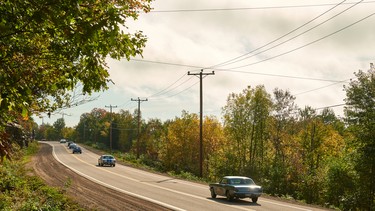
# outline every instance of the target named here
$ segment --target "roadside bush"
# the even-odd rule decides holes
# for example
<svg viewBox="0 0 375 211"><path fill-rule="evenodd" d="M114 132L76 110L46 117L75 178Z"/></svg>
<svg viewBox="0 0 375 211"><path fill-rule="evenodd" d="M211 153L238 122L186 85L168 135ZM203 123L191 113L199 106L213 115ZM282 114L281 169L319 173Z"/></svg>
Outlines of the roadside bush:
<svg viewBox="0 0 375 211"><path fill-rule="evenodd" d="M50 187L44 184L40 178L31 175L25 167L25 163L29 160L31 155L37 151L38 147L38 143L33 143L23 150L20 150L17 157L13 157L13 160L4 160L0 165L0 210L75 210L83 210L79 205L63 194L62 190Z"/></svg>

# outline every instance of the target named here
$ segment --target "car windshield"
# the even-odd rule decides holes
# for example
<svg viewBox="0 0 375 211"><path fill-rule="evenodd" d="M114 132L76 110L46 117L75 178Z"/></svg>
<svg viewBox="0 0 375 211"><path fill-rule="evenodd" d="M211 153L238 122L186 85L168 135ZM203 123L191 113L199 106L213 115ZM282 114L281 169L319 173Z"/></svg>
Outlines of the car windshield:
<svg viewBox="0 0 375 211"><path fill-rule="evenodd" d="M230 184L239 185L250 185L255 184L253 180L249 178L232 178L234 179L230 179Z"/></svg>
<svg viewBox="0 0 375 211"><path fill-rule="evenodd" d="M103 159L113 159L113 157L111 156L103 156Z"/></svg>

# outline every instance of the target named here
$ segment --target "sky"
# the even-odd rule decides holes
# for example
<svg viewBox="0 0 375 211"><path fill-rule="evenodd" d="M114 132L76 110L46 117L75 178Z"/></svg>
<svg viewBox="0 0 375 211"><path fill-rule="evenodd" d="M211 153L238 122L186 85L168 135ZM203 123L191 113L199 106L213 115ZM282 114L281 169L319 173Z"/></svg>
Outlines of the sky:
<svg viewBox="0 0 375 211"><path fill-rule="evenodd" d="M39 124L45 123L53 124L58 118L64 118L66 126L73 127L77 125L82 114L91 112L95 108L103 108L116 113L122 110L129 110L132 114L138 106L137 99L143 100L140 104L143 119L147 120L157 118L163 121L180 117L183 111L199 114L200 105L199 72L207 73L203 80L203 116L212 115L221 120L223 108L226 104L229 94L234 93L239 94L249 86L253 88L262 84L271 96L274 89L287 90L296 97L295 103L300 109L309 106L318 110L330 106L338 116L343 116L345 94L344 87L358 70L367 71L375 60L375 1L365 0L361 1L323 0L308 1L304 0L252 0L157 0L151 3L153 10L149 13L141 13L136 21L127 21L127 32L143 31L148 40L142 56L137 56L129 61L125 59L117 60L107 59L110 77L114 84L109 83L109 89L92 95L98 99L91 102L55 113L51 117L33 118Z"/></svg>

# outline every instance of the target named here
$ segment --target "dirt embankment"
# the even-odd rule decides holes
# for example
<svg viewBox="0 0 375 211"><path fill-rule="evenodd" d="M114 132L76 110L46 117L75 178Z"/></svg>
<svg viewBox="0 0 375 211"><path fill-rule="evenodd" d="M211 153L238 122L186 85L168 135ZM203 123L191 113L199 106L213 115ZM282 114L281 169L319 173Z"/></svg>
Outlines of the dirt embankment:
<svg viewBox="0 0 375 211"><path fill-rule="evenodd" d="M170 210L157 204L134 197L100 185L89 180L75 173L58 162L52 155L52 147L47 144L40 144L40 148L37 154L32 159L30 165L33 169L36 175L42 178L48 185L64 189L68 194L84 208L88 210L117 210L142 211L155 210L159 211Z"/></svg>

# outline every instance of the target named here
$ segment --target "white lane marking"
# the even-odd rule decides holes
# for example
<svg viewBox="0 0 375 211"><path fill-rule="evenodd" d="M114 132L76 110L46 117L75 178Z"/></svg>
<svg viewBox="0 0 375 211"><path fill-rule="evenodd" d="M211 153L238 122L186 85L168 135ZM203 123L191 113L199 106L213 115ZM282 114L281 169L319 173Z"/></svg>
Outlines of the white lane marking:
<svg viewBox="0 0 375 211"><path fill-rule="evenodd" d="M142 181L131 178L105 169L101 169L101 170L106 171L110 173L127 179L133 181L148 185L154 187L169 191L180 194L207 201L211 201L207 199L197 196L182 192L167 188L166 188L148 183L143 183ZM287 207L299 210L308 211L312 211L314 210L293 206L291 205L278 203L266 200L263 197L260 201L280 206ZM144 197L147 201L147 197L141 196L137 194L126 191L113 186L107 184L93 178L92 179L93 181L104 185L105 186L112 188L121 192L128 193L129 195L133 195L142 198ZM176 179L177 180L182 183L183 183L196 186L197 187L202 188L204 187L197 184L196 184L188 182ZM143 172L143 171L137 169L131 168L134 172L140 173L145 175L149 175L148 174ZM71 169L81 175L89 178L90 179L91 177L82 173L77 170L71 168ZM240 207L234 207L230 205L225 205L234 208L251 211L256 211L254 210L248 209ZM76 158L82 162L91 165L93 165L81 159L76 156ZM70 167L66 165L61 161L60 161L54 153L54 157L61 163L68 167L69 169ZM53 153L54 151L54 146L50 144L53 148ZM66 147L66 151L69 152L67 148ZM163 203L161 205L165 203L161 202L159 203ZM180 208L177 209L181 210Z"/></svg>
<svg viewBox="0 0 375 211"><path fill-rule="evenodd" d="M278 203L262 199L261 201L264 202L280 206L287 207L300 210L307 211L311 211L313 210L309 209L293 206L291 205Z"/></svg>
<svg viewBox="0 0 375 211"><path fill-rule="evenodd" d="M212 200L194 195L167 188L160 186L148 183L145 183L139 180L129 177L113 172L103 168L101 168L102 171L106 171L107 172L123 178L146 185L157 188L161 189L175 193L187 196L198 199L210 202L212 202ZM246 208L238 207L230 205L224 205L226 206L238 209L250 211L256 211ZM77 157L76 158L82 162L90 165L91 167L91 164Z"/></svg>
<svg viewBox="0 0 375 211"><path fill-rule="evenodd" d="M202 200L212 203L213 203L213 201L206 198L201 197L182 192L152 184L149 183L145 183L139 180L116 173L103 168L100 169L107 172L118 176L129 180L153 187L161 189L175 193L183 195ZM60 160L59 160L55 154L54 149L54 145L52 145L53 149L53 152L55 157L58 161L79 174L90 179L93 181L108 187L112 188L116 190L123 190L122 192L130 194L130 195L134 194L134 196L137 196L141 198L148 199L155 201L157 201L153 203L156 203L160 201L158 201L154 200L147 197L141 196L137 194L129 192L124 190L110 185L95 179L79 171L69 167L69 166L65 164ZM225 204L224 206L225 206L241 210L252 211L256 211L248 208L240 207L233 205L229 205ZM91 163L89 163L81 159L76 155L75 154L76 159L80 160L83 163L85 163L94 168ZM173 208L171 209L178 210L182 210L184 209L178 208ZM161 202L159 203L163 203L161 205L166 203ZM171 205L167 204L168 205L173 207L173 205Z"/></svg>
<svg viewBox="0 0 375 211"><path fill-rule="evenodd" d="M55 158L55 159L68 168L72 170L78 174L87 178L94 182L98 183L109 188L119 191L123 193L128 194L135 197L143 199L168 208L173 209L171 210L186 211L183 209L179 208L172 205L161 202L144 196L127 191L108 184L96 179L81 172L75 169L71 168L63 162L56 156L55 151L54 145L49 144L52 146L53 150L53 155ZM79 159L79 160L83 161L80 159Z"/></svg>
<svg viewBox="0 0 375 211"><path fill-rule="evenodd" d="M181 180L173 178L175 182L176 181L177 181L182 184L186 184L187 185L196 187L202 189L207 189L209 188L203 185L198 184L191 182ZM146 176L150 176L150 174L149 172L145 172L141 170L130 167L128 167L130 170L138 174L141 174ZM98 158L101 155L98 155L89 150L86 149L81 146L82 150L84 150L91 153L84 153L87 155L93 158ZM156 174L152 174L153 177L162 178L160 179L168 178L172 178L165 176ZM66 148L67 150L68 152L68 148ZM94 156L95 154L95 157Z"/></svg>

